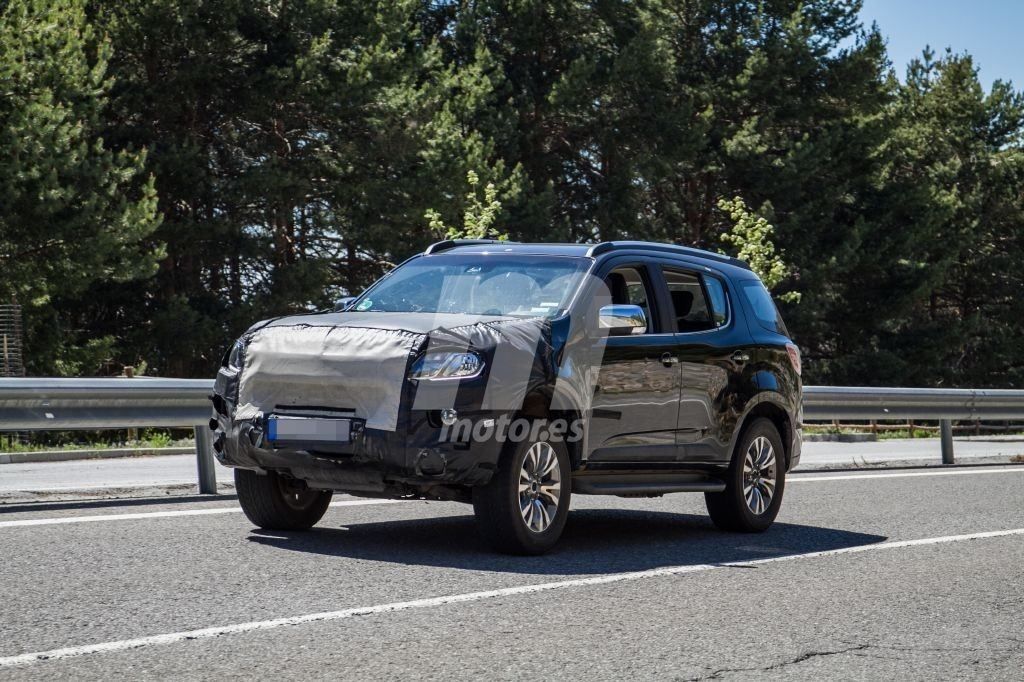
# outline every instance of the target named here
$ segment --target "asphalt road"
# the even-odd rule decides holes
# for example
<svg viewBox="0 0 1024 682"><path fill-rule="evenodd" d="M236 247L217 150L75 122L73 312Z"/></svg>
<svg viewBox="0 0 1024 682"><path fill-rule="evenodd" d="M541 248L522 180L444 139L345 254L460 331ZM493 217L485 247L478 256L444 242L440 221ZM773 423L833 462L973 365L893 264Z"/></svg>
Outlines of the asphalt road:
<svg viewBox="0 0 1024 682"><path fill-rule="evenodd" d="M446 503L404 502L383 504L342 498L312 533L261 532L252 527L229 499L58 503L3 507L0 523L0 679L169 679L226 678L343 679L448 678L729 679L788 677L1019 679L1024 666L1024 515L1022 466L929 471L847 472L791 475L779 522L765 535L720 534L707 521L700 495L678 495L652 500L576 496L563 542L553 554L523 559L492 554L478 539L468 507Z"/></svg>
<svg viewBox="0 0 1024 682"><path fill-rule="evenodd" d="M138 493L131 489L159 486L171 488L172 492L185 493L193 490L197 479L195 455L166 455L159 456L97 460L0 464L0 503L38 498L78 496L83 489L91 489L95 495L125 496ZM859 443L805 442L801 470L857 466L936 465L941 461L939 439L893 439L883 441ZM1011 456L1024 454L1024 438L1018 436L1010 437L991 436L979 438L956 438L955 449L959 463L1008 462ZM230 484L233 477L231 470L217 464L217 481Z"/></svg>

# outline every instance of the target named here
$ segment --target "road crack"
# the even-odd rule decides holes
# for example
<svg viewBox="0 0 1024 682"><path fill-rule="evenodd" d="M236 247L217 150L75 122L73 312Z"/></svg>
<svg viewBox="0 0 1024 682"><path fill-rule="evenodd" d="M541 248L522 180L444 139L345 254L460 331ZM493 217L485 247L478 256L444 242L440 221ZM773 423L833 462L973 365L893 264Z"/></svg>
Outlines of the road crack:
<svg viewBox="0 0 1024 682"><path fill-rule="evenodd" d="M847 654L865 650L872 646L868 644L862 644L835 650L806 652L790 660L779 662L768 666L741 668L724 668L715 670L705 676L690 678L689 682L697 682L701 680L710 680L721 679L725 674L752 672L767 672L798 664L814 658Z"/></svg>

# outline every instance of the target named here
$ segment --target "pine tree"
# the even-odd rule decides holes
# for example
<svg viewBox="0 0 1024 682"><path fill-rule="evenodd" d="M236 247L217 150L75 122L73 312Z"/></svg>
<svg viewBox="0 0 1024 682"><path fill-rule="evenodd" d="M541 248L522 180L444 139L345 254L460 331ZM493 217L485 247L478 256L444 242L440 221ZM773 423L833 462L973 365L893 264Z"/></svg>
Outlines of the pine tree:
<svg viewBox="0 0 1024 682"><path fill-rule="evenodd" d="M0 81L5 95L0 100L0 147L4 152L0 169L0 299L23 304L26 322L26 345L30 372L97 372L99 359L111 350L109 340L77 336L73 322L60 312L95 281L132 281L152 275L160 249L143 245L157 225L153 179L143 177L144 154L109 147L99 133L111 83L106 72L111 47L87 22L82 1L54 4L44 0L11 0L0 10Z"/></svg>
<svg viewBox="0 0 1024 682"><path fill-rule="evenodd" d="M892 189L892 202L898 212L889 232L895 235L881 247L899 249L904 259L884 276L891 289L909 291L914 297L906 308L890 310L891 322L875 340L876 353L889 358L894 370L891 377L907 383L985 386L1021 386L1024 373L1017 354L1024 310L1019 294L1024 283L1024 192L1024 96L1007 83L998 82L985 94L970 56L947 53L939 60L927 49L921 58L910 63L894 109L895 125L889 142L894 160L881 180Z"/></svg>
<svg viewBox="0 0 1024 682"><path fill-rule="evenodd" d="M438 208L449 222L462 213L466 172L476 170L485 184L493 182L501 199L516 195L517 171L498 160L489 139L473 127L473 119L490 98L486 54L465 69L442 64L436 39L421 32L421 4L413 1L264 3L218 0L196 4L167 0L130 0L96 7L97 18L120 47L111 66L118 83L109 137L149 148L148 166L156 176L163 224L158 236L167 243L167 254L148 290L123 287L105 291L105 300L118 302L102 312L99 328L114 326L123 314L132 320L132 352L163 374L185 376L212 373L226 343L258 318L326 307L342 293L357 293L397 262L436 239L422 219L427 208Z"/></svg>

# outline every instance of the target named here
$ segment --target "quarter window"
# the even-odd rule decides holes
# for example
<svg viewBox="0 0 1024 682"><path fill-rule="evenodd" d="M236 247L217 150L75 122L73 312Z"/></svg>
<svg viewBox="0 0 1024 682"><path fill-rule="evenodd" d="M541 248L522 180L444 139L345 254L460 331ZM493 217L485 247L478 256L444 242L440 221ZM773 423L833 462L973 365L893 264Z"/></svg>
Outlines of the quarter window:
<svg viewBox="0 0 1024 682"><path fill-rule="evenodd" d="M752 279L739 282L746 298L750 305L759 324L770 331L780 333L788 336L787 330L769 293L761 281L756 279Z"/></svg>

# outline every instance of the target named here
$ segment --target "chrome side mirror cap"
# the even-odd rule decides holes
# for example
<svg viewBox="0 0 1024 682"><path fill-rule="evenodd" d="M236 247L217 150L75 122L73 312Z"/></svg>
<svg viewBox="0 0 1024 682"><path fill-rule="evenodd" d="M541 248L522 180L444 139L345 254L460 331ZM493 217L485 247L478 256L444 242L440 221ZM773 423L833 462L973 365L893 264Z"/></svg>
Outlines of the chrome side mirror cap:
<svg viewBox="0 0 1024 682"><path fill-rule="evenodd" d="M625 304L614 304L601 307L599 314L599 327L603 330L607 329L609 334L614 336L621 335L642 334L647 332L647 319L641 306Z"/></svg>

